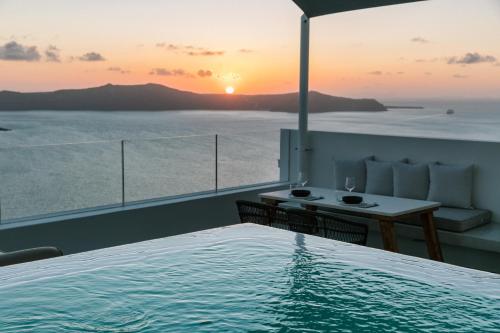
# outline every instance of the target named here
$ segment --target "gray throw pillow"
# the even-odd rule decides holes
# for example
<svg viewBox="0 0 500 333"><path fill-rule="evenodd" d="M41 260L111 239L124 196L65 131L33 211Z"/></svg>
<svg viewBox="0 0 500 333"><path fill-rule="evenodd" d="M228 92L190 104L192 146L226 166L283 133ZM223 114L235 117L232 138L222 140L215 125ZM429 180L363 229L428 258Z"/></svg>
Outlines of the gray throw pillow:
<svg viewBox="0 0 500 333"><path fill-rule="evenodd" d="M439 202L446 207L452 207L468 209L472 208L473 167L473 165L467 165L463 166L457 165L429 164L430 178L430 186L428 200Z"/></svg>
<svg viewBox="0 0 500 333"><path fill-rule="evenodd" d="M366 187L366 193L382 195L389 196L393 196L393 167L392 169L393 162L386 162L366 160L366 165L367 176Z"/></svg>
<svg viewBox="0 0 500 333"><path fill-rule="evenodd" d="M365 192L366 180L366 169L365 160L374 158L373 157L369 157L365 159L355 160L334 160L335 185L335 189L341 190L345 190L345 182L347 177L355 177L356 181L356 186L353 192L359 192L361 193Z"/></svg>
<svg viewBox="0 0 500 333"><path fill-rule="evenodd" d="M417 164L395 163L393 165L394 195L396 197L423 200L427 200L429 189L429 168L427 164Z"/></svg>

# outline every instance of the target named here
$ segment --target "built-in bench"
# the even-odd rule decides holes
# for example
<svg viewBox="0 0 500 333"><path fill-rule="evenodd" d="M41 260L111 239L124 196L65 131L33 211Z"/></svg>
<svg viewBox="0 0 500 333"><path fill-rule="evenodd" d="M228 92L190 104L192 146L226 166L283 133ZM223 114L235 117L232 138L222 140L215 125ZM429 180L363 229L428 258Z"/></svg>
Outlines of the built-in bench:
<svg viewBox="0 0 500 333"><path fill-rule="evenodd" d="M410 163L409 159L404 158L394 162L376 160L372 155L368 157L349 160L334 160L334 187L339 190L346 190L345 181L354 182L356 192L366 193L420 200L424 200L440 202L443 206L434 214L437 229L455 232L463 232L491 222L491 212L487 210L474 208L472 200L473 178L474 165L448 165L440 163ZM421 225L420 218L412 218L400 222L416 225Z"/></svg>

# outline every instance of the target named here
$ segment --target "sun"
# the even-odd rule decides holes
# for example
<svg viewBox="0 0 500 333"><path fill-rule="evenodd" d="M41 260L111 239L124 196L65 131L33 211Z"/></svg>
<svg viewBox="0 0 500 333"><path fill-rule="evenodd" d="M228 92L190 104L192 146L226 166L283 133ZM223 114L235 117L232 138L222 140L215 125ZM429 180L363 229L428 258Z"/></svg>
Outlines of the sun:
<svg viewBox="0 0 500 333"><path fill-rule="evenodd" d="M230 86L226 87L225 90L226 94L234 94L235 90L234 87Z"/></svg>

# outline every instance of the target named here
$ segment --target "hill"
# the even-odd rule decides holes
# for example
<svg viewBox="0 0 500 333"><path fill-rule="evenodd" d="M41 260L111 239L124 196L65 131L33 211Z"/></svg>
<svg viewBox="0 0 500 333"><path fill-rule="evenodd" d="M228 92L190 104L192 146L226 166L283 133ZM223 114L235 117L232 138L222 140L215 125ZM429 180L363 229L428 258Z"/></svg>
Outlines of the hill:
<svg viewBox="0 0 500 333"><path fill-rule="evenodd" d="M176 89L157 84L133 85L108 85L86 89L60 90L51 92L25 93L6 91L0 92L0 110L80 110L103 111L135 111L192 110L258 110L267 111L298 112L298 93L263 95L200 94ZM355 111L386 111L385 106L373 99L354 99L332 96L312 91L310 95L310 112Z"/></svg>

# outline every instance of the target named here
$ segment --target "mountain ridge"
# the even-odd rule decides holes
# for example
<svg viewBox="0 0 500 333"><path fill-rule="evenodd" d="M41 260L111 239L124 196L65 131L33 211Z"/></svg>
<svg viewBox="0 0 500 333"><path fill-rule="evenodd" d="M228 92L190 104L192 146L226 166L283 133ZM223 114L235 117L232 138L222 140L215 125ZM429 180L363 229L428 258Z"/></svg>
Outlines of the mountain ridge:
<svg viewBox="0 0 500 333"><path fill-rule="evenodd" d="M186 110L230 110L239 111L244 110L290 112L298 112L298 93L246 95L208 94L203 94L185 91L158 84L150 83L139 85L119 85L107 84L102 86L79 89L64 89L48 92L34 92L26 93L11 91L0 91L0 110L5 111L45 110L86 111L163 111ZM386 107L374 99L355 99L333 96L314 91L309 91L309 109L310 113L345 111L386 111Z"/></svg>

